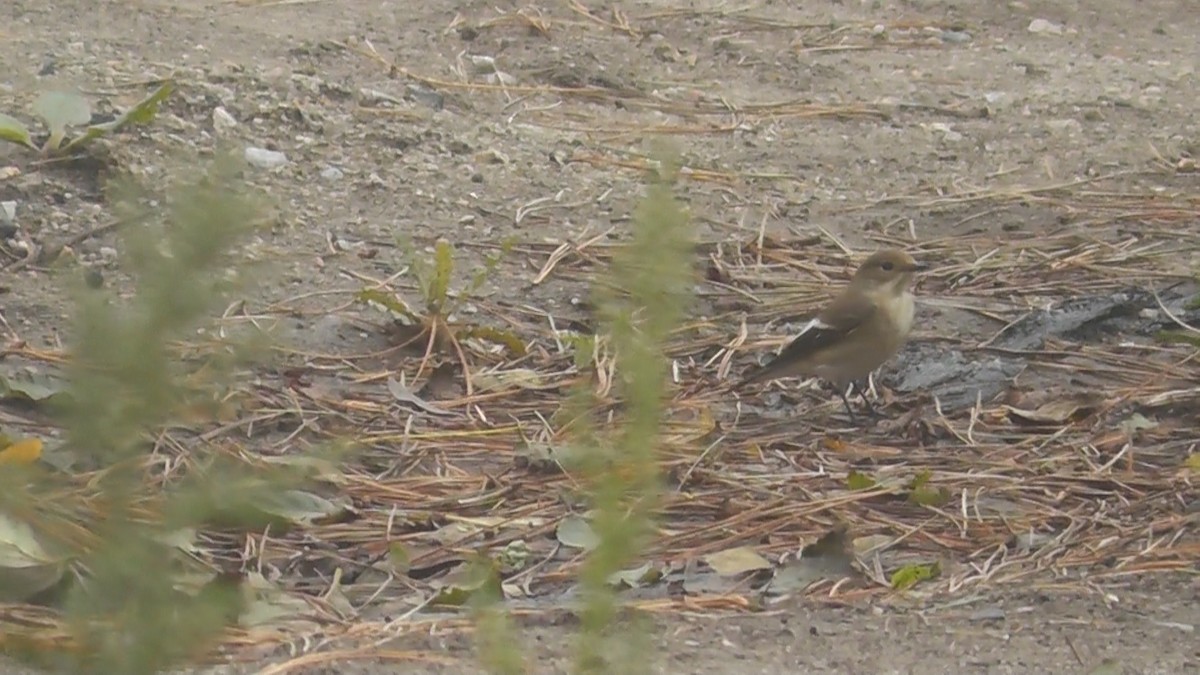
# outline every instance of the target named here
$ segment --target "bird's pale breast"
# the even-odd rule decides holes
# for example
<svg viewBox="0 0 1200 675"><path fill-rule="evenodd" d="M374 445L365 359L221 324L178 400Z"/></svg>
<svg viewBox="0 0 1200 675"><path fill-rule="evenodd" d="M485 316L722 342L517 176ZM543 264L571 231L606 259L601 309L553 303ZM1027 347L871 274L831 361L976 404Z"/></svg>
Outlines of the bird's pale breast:
<svg viewBox="0 0 1200 675"><path fill-rule="evenodd" d="M915 312L914 296L909 292L905 292L889 302L893 305L889 313L893 318L900 337L901 342L906 339L911 331Z"/></svg>

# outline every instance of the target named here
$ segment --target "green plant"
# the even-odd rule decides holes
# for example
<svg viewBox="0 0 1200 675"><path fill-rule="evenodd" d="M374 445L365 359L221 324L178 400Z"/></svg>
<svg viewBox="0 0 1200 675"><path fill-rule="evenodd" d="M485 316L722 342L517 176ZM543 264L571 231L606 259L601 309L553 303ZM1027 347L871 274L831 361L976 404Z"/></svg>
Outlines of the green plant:
<svg viewBox="0 0 1200 675"><path fill-rule="evenodd" d="M60 91L45 91L33 103L32 112L41 119L48 132L46 140L39 146L24 123L8 114L0 113L0 139L21 145L39 152L44 155L60 155L78 149L96 139L115 132L130 124L146 124L154 118L158 105L173 91L174 83L168 80L144 99L111 121L84 127L83 132L66 141L70 127L86 126L92 116L91 103L79 93Z"/></svg>
<svg viewBox="0 0 1200 675"><path fill-rule="evenodd" d="M483 266L476 271L462 290L454 292L455 253L453 245L445 240L438 240L435 245L432 261L413 254L414 246L401 242L401 248L410 251L407 260L408 267L415 278L422 298L422 306L414 309L397 294L377 289L365 289L359 293L359 301L375 303L390 311L411 328L400 346L425 339L425 353L419 373L423 371L430 355L436 351L451 350L457 357L466 374L467 387L470 392L469 368L460 341L472 338L486 340L506 347L513 355L522 356L525 352L524 342L513 333L490 327L464 324L451 318L487 282L511 247L507 242L497 253L486 257Z"/></svg>
<svg viewBox="0 0 1200 675"><path fill-rule="evenodd" d="M618 631L614 624L620 610L610 580L634 561L649 539L659 491L657 446L665 410L670 364L663 347L685 315L695 277L692 262L692 236L688 217L671 192L677 173L676 155L660 151L657 174L651 175L646 195L635 212L632 239L615 254L608 282L597 284L596 291L602 338L617 360L616 395L624 402L623 415L616 424L599 433L587 413L596 406L591 382L582 382L570 405L579 412L572 427L572 442L580 445L592 509L590 526L597 537L579 577L583 603L576 666L579 673L621 672L626 673L647 672L650 663L645 658L649 645L643 633Z"/></svg>
<svg viewBox="0 0 1200 675"><path fill-rule="evenodd" d="M127 269L135 278L136 293L127 299L99 289L79 288L66 387L48 412L56 413L68 433L65 450L96 470L79 475L42 472L36 466L6 467L0 474L0 569L0 587L18 578L30 558L48 583L44 601L64 610L67 632L26 634L6 628L0 648L61 672L149 675L205 654L242 611L247 601L238 576L217 571L184 553L197 529L218 521L236 525L258 515L272 523L326 508L306 493L282 489L294 482L284 472L248 470L245 462L214 447L198 443L178 464L186 478L163 485L147 455L153 441L185 405L210 399L217 372L198 385L173 345L195 332L235 286L229 275L235 242L253 225L258 209L254 200L234 190L239 161L222 156L198 179L156 196L129 185L118 197L121 208L135 213L123 234ZM212 371L236 362L224 355L238 351L236 344L221 344L202 367Z"/></svg>

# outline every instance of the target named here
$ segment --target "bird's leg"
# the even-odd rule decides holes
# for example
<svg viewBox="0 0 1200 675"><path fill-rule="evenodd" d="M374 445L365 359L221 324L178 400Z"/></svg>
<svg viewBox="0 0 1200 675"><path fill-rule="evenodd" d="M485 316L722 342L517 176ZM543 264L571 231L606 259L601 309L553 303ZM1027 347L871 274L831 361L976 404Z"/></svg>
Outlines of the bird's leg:
<svg viewBox="0 0 1200 675"><path fill-rule="evenodd" d="M852 424L857 424L857 418L842 387L835 387L836 390L844 405Z"/></svg>
<svg viewBox="0 0 1200 675"><path fill-rule="evenodd" d="M869 414L873 416L879 416L879 414L867 396L867 386L865 386L865 382L859 381L854 381L850 383L852 392L857 392L866 407Z"/></svg>

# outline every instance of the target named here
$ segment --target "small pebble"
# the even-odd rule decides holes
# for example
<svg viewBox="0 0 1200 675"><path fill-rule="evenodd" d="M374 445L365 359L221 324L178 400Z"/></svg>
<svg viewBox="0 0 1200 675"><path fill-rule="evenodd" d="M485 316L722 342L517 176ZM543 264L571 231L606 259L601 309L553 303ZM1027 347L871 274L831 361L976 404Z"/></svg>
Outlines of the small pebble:
<svg viewBox="0 0 1200 675"><path fill-rule="evenodd" d="M469 55L468 59L473 67L474 71L478 74L482 74L496 72L495 58L487 55Z"/></svg>
<svg viewBox="0 0 1200 675"><path fill-rule="evenodd" d="M9 200L7 201L0 202L0 222L7 224L12 224L15 220L16 216L17 202Z"/></svg>
<svg viewBox="0 0 1200 675"><path fill-rule="evenodd" d="M224 107L219 106L213 109L212 117L214 129L219 132L225 132L237 127L238 123L234 116L227 111Z"/></svg>
<svg viewBox="0 0 1200 675"><path fill-rule="evenodd" d="M1045 122L1047 128L1056 133L1078 133L1082 131L1082 125L1078 120L1072 119L1062 119L1058 120L1050 120Z"/></svg>
<svg viewBox="0 0 1200 675"><path fill-rule="evenodd" d="M485 81L490 84L511 85L516 84L517 80L515 76L505 72L498 70L486 76Z"/></svg>
<svg viewBox="0 0 1200 675"><path fill-rule="evenodd" d="M1030 33L1039 34L1063 35L1063 26L1054 23L1044 19L1039 18L1031 21L1027 29Z"/></svg>
<svg viewBox="0 0 1200 675"><path fill-rule="evenodd" d="M943 42L952 43L968 43L973 39L971 34L963 31L952 31L948 30L940 32L940 37Z"/></svg>
<svg viewBox="0 0 1200 675"><path fill-rule="evenodd" d="M284 153L256 147L247 147L244 152L244 157L247 162L253 166L264 169L272 169L280 167L288 163L288 159Z"/></svg>
<svg viewBox="0 0 1200 675"><path fill-rule="evenodd" d="M413 100L426 106L434 110L442 110L444 107L444 98L442 94L426 86L418 84L408 84L406 87L406 95Z"/></svg>
<svg viewBox="0 0 1200 675"><path fill-rule="evenodd" d="M344 172L336 167L327 167L320 172L321 179L332 182L340 181L344 176Z"/></svg>

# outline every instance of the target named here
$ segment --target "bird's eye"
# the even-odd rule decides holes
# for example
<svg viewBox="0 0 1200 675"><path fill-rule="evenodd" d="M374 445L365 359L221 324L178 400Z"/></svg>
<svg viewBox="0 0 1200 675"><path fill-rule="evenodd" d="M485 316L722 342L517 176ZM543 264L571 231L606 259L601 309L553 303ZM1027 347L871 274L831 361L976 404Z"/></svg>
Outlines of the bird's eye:
<svg viewBox="0 0 1200 675"><path fill-rule="evenodd" d="M892 271L894 267L893 263L889 261L881 263L881 268L886 271Z"/></svg>

